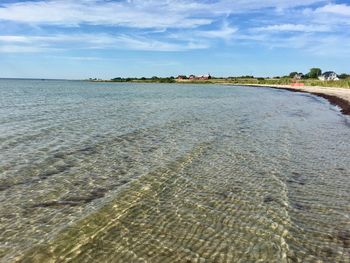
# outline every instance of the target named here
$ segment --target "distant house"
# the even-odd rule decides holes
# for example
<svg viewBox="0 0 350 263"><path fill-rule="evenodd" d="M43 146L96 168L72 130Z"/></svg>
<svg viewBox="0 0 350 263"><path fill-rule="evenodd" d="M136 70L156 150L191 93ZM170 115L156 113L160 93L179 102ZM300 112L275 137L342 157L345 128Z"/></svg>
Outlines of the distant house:
<svg viewBox="0 0 350 263"><path fill-rule="evenodd" d="M212 78L210 74L206 75L204 75L198 78L201 80L208 80Z"/></svg>
<svg viewBox="0 0 350 263"><path fill-rule="evenodd" d="M338 76L335 72L331 71L326 71L328 72L324 72L321 76L317 77L320 79L318 80L327 81L332 81L339 80Z"/></svg>
<svg viewBox="0 0 350 263"><path fill-rule="evenodd" d="M189 77L190 80L208 80L212 78L210 74L206 75L199 76L191 75Z"/></svg>
<svg viewBox="0 0 350 263"><path fill-rule="evenodd" d="M300 80L304 78L304 74L302 73L296 73L293 78L295 80Z"/></svg>
<svg viewBox="0 0 350 263"><path fill-rule="evenodd" d="M180 75L176 78L179 80L187 79L187 76L183 75Z"/></svg>

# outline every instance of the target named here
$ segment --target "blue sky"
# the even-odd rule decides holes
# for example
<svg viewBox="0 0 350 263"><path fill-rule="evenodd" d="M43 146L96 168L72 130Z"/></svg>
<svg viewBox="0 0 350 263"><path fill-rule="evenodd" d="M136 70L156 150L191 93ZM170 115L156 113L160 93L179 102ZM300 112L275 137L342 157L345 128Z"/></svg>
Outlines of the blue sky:
<svg viewBox="0 0 350 263"><path fill-rule="evenodd" d="M182 74L211 74L217 76L252 75L261 76L271 76L287 74L292 71L307 72L310 67L320 67L324 70L333 70L339 73L346 72L350 73L350 1L292 0L123 0L116 1L110 0L28 0L24 1L2 0L0 4L0 77L68 78L73 79L95 77L108 79L119 76L166 76Z"/></svg>

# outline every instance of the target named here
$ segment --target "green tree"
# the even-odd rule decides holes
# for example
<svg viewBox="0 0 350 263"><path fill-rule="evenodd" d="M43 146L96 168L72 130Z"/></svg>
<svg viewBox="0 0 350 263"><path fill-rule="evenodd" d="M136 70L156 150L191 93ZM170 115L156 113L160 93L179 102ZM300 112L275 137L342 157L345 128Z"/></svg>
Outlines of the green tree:
<svg viewBox="0 0 350 263"><path fill-rule="evenodd" d="M289 75L290 78L294 78L297 73L298 75L298 72L291 72Z"/></svg>
<svg viewBox="0 0 350 263"><path fill-rule="evenodd" d="M322 74L322 70L319 68L311 68L309 73L308 74L309 78L314 78L314 79L321 75Z"/></svg>
<svg viewBox="0 0 350 263"><path fill-rule="evenodd" d="M122 80L122 78L121 77L117 77L110 80L116 82L121 82Z"/></svg>
<svg viewBox="0 0 350 263"><path fill-rule="evenodd" d="M339 75L339 78L342 79L346 79L350 77L350 75L345 73L343 73Z"/></svg>

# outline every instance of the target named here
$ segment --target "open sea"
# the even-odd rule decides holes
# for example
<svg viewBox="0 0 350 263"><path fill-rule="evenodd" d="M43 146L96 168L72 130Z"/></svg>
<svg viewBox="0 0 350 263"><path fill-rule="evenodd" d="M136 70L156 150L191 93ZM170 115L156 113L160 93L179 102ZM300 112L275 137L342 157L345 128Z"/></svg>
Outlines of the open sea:
<svg viewBox="0 0 350 263"><path fill-rule="evenodd" d="M0 81L0 262L249 262L350 262L350 118L341 114L338 108L322 98L311 95L267 88L241 87L218 85L141 84L123 83L96 83L79 81L29 80L4 80Z"/></svg>

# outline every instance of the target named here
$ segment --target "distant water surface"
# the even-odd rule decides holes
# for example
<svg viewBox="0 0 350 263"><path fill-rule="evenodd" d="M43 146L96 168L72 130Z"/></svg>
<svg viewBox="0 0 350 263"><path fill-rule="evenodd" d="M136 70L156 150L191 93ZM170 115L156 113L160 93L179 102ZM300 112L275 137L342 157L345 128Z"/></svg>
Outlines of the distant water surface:
<svg viewBox="0 0 350 263"><path fill-rule="evenodd" d="M141 84L95 83L76 81L0 80L0 262L24 261L33 262L256 262L335 262L350 262L350 120L325 100L316 96L266 88L236 87L213 85Z"/></svg>

